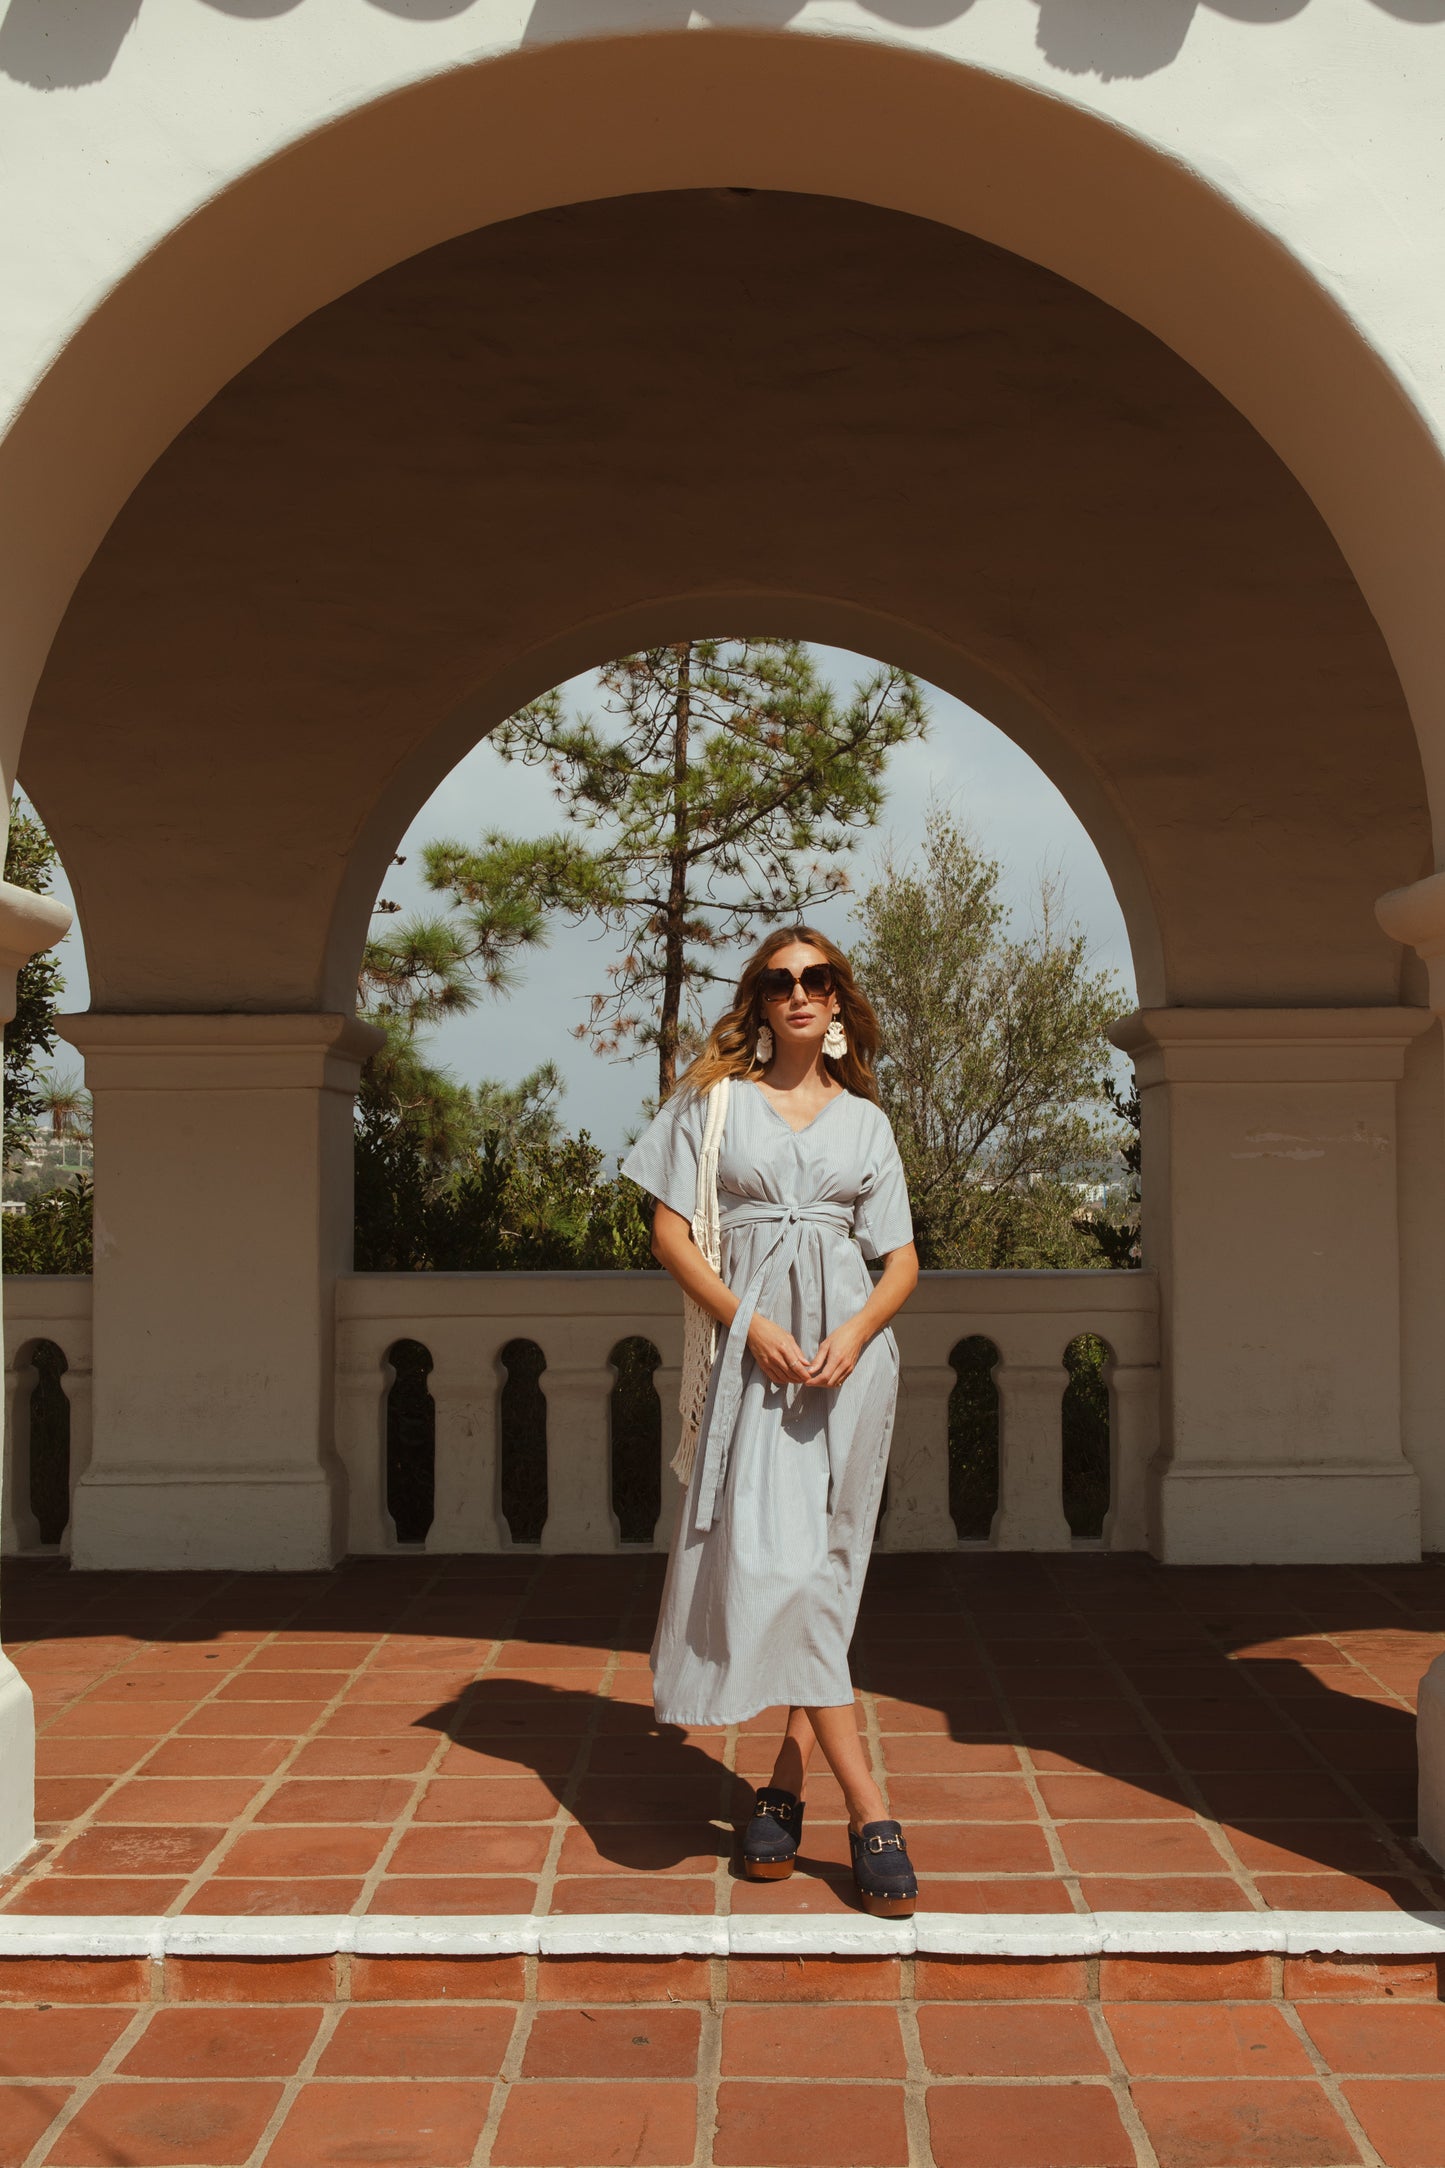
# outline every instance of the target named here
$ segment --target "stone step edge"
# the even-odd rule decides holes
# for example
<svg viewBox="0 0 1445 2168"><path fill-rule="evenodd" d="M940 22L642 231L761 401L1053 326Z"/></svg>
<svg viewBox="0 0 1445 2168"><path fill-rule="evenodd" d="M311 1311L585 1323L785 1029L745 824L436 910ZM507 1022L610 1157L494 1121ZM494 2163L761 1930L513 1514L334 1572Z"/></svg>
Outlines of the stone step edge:
<svg viewBox="0 0 1445 2168"><path fill-rule="evenodd" d="M706 1956L746 1958L823 1956L893 1958L920 1955L994 1959L1062 1959L1117 1955L1349 1955L1384 1958L1445 1957L1445 1911L1280 1911L1256 1914L1192 1912L990 1915L921 1911L910 1921L762 1916L704 1917L647 1914L467 1916L336 1915L130 1917L0 1914L0 1958L294 1958L348 1954L371 1957L637 1957Z"/></svg>

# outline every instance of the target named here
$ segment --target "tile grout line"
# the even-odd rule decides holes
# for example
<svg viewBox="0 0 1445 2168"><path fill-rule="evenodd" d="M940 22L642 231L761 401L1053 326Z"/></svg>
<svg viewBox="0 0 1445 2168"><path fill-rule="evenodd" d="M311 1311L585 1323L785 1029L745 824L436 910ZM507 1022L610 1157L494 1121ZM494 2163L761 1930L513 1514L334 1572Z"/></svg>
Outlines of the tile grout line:
<svg viewBox="0 0 1445 2168"><path fill-rule="evenodd" d="M900 1968L900 1991L896 2007L905 2060L905 2072L902 2087L905 2130L908 2148L908 2168L936 2168L927 2101L931 2075L925 2059L918 2019L916 1960L906 1960Z"/></svg>
<svg viewBox="0 0 1445 2168"><path fill-rule="evenodd" d="M1135 2150L1137 2168L1159 2168L1158 2156L1133 2098L1131 2079L1106 2017L1101 1991L1090 1997L1086 2006L1087 2015L1108 2067L1110 2087L1121 2122Z"/></svg>
<svg viewBox="0 0 1445 2168"><path fill-rule="evenodd" d="M260 1811L288 1777L298 1755L317 1737L320 1726L332 1717L356 1683L375 1665L388 1636L378 1635L368 1653L346 1673L345 1682L325 1704L306 1731L298 1733L276 1769L262 1783L241 1813L233 1817L200 1867L189 1878L168 1909L169 1916L182 1917L189 1899L198 1893L241 1836L255 1829ZM296 1878L303 1883L312 1878Z"/></svg>
<svg viewBox="0 0 1445 2168"><path fill-rule="evenodd" d="M1340 2080L1313 2042L1294 2003L1282 1997L1278 2006L1284 2021L1300 2043L1323 2089L1354 2143L1366 2168L1386 2168L1382 2156L1372 2144L1344 2093Z"/></svg>
<svg viewBox="0 0 1445 2168"><path fill-rule="evenodd" d="M535 1979L529 1971L536 1960L528 1960L529 1974L497 2076L493 2081L487 2114L470 2158L470 2168L489 2168L501 2119L514 2084L520 2079L527 2046L539 2007L535 1994Z"/></svg>
<svg viewBox="0 0 1445 2168"><path fill-rule="evenodd" d="M317 2030L310 2045L295 2071L283 2083L281 2097L246 2160L245 2168L261 2168L304 2085L315 2075L316 2069L339 2024L345 2006L338 1998L329 2005L322 2006Z"/></svg>
<svg viewBox="0 0 1445 2168"><path fill-rule="evenodd" d="M1432 1896L1427 1873L1410 1857L1386 1819L1355 1789L1348 1773L1337 1768L1304 1728L1289 1712L1286 1704L1270 1693L1264 1683L1256 1679L1247 1664L1238 1668L1250 1689L1269 1709L1282 1729L1309 1753L1316 1764L1332 1782L1339 1785L1356 1805L1361 1819L1369 1824L1394 1857L1403 1862L1401 1871L1425 1898ZM1228 1663L1236 1661L1233 1654L1222 1647L1206 1626L1205 1631ZM1330 1636L1314 1631L1311 1637L1328 1640ZM1367 1706L1380 1706L1375 1702L1367 1701Z"/></svg>
<svg viewBox="0 0 1445 2168"><path fill-rule="evenodd" d="M440 1765L458 1738L450 1727L439 1735L437 1744L422 1770L414 1776L411 1800L393 1822L390 1837L384 1841L375 1861L362 1877L362 1886L351 1909L354 1916L365 1916L404 1835L413 1826L424 1795ZM491 1638L494 1644L491 1652L459 1695L457 1709L449 1723L457 1725L467 1709L472 1691L498 1662L530 1594L541 1574L540 1559L526 1579L519 1584L516 1600L504 1623L509 1630ZM418 1593L429 1594L443 1586L449 1577L439 1569L427 1579Z"/></svg>
<svg viewBox="0 0 1445 2168"><path fill-rule="evenodd" d="M569 1829L580 1824L572 1811L583 1781L589 1772L593 1746L600 1735L604 1703L611 1701L611 1690L620 1668L622 1635L636 1603L636 1590L622 1605L615 1625L614 1646L609 1650L596 1691L592 1696L592 1712L578 1742L571 1765L561 1782L547 1851L538 1875L532 1909L535 1916L550 1916L559 1874L561 1856Z"/></svg>
<svg viewBox="0 0 1445 2168"><path fill-rule="evenodd" d="M1239 1857L1220 1824L1208 1811L1206 1796L1193 1775L1177 1757L1162 1726L1158 1722L1143 1695L1108 1646L1099 1638L1092 1620L1074 1606L1074 1614L1081 1622L1084 1634L1114 1676L1179 1785L1197 1828L1201 1828L1254 1912L1270 1910L1250 1871Z"/></svg>
<svg viewBox="0 0 1445 2168"><path fill-rule="evenodd" d="M77 2084L72 2095L61 2107L25 2158L25 2168L37 2168L48 2159L53 2148L65 2131L82 2111L102 2083L115 2076L119 2064L143 2036L157 2008L155 2003L141 2004L93 2070Z"/></svg>
<svg viewBox="0 0 1445 2168"><path fill-rule="evenodd" d="M130 1767L113 1777L85 1812L69 1819L59 1840L37 1840L37 1844L48 1842L50 1849L27 1870L22 1861L10 1887L0 1899L0 1912L6 1911L21 1889L49 1878L56 1859L77 1837L89 1832L100 1809L116 1790L139 1774L141 1766L164 1745L176 1739L181 1725L188 1722L219 1693L226 1681L247 1666L256 1650L282 1629L271 1629L230 1672L218 1673L213 1687L185 1711L165 1733L154 1735L93 1733L91 1737L145 1737L147 1741ZM153 1637L140 1640L130 1654L97 1675L83 1691L69 1698L36 1728L36 1746L50 1734L51 1726L85 1702L92 1693L136 1662L139 1655L160 1645ZM183 1607L176 1615L177 1623L192 1618L204 1599L199 1593L189 1609ZM216 1594L225 1594L238 1577L234 1573L224 1577Z"/></svg>
<svg viewBox="0 0 1445 2168"><path fill-rule="evenodd" d="M695 2103L695 2135L693 2168L712 2168L716 2143L725 2013L729 1998L725 1960L714 1959L708 1964L709 1994L701 2007L697 2057L694 2067Z"/></svg>
<svg viewBox="0 0 1445 2168"><path fill-rule="evenodd" d="M1004 1719L1004 1727L1013 1745L1055 1873L1063 1884L1074 1914L1086 1914L1091 1910L1083 1895L1079 1877L1069 1864L1058 1832L1057 1823L1044 1799L1032 1755L1008 1693L971 1608L966 1608L963 1614L981 1667L988 1678Z"/></svg>

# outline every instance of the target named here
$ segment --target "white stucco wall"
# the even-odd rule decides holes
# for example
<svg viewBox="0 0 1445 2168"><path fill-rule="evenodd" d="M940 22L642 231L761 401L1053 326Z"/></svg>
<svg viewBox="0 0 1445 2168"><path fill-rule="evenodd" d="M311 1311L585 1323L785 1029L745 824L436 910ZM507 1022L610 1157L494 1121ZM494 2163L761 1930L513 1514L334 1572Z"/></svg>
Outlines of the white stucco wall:
<svg viewBox="0 0 1445 2168"><path fill-rule="evenodd" d="M1427 0L873 0L870 5L664 0L301 0L113 0L9 0L0 43L0 414L13 421L59 355L67 358L0 459L4 740L12 750L59 611L105 525L155 454L217 386L296 317L380 267L452 232L549 203L649 187L742 184L844 193L960 223L1061 270L1151 325L1235 400L1295 469L1334 529L1386 634L1424 737L1437 805L1445 766L1445 655L1434 623L1432 558L1445 539L1445 487L1434 451L1445 406L1445 150L1437 120L1445 74L1445 7ZM281 159L263 186L224 201L258 165ZM156 252L179 232L172 285ZM150 270L116 299L116 288L149 256ZM369 133L346 123L370 107Z"/></svg>

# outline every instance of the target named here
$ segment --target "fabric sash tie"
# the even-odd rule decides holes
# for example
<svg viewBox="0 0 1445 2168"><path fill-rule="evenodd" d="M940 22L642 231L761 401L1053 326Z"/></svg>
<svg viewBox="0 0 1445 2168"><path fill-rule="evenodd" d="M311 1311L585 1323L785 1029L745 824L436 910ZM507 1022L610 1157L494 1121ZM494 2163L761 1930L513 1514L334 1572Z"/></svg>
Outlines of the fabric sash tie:
<svg viewBox="0 0 1445 2168"><path fill-rule="evenodd" d="M723 1209L719 1220L723 1233L749 1224L774 1224L776 1229L742 1292L740 1305L724 1339L711 1412L699 1454L701 1463L694 1526L698 1533L706 1533L713 1524L717 1502L725 1480L742 1396L742 1367L750 1325L760 1300L766 1275L776 1262L790 1272L798 1256L805 1226L825 1226L848 1237L853 1231L853 1210L842 1204L787 1205L747 1200Z"/></svg>

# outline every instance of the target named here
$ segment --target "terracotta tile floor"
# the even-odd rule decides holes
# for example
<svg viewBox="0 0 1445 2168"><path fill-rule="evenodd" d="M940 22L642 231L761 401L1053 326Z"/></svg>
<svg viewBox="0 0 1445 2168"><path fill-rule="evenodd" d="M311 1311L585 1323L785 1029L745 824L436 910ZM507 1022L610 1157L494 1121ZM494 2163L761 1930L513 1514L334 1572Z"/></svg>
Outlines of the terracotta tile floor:
<svg viewBox="0 0 1445 2168"><path fill-rule="evenodd" d="M811 1781L804 1871L779 1885L737 1879L732 1826L769 1768L776 1714L718 1731L658 1731L651 1716L646 1656L664 1562L654 1559L509 1557L363 1560L317 1576L71 1575L59 1561L7 1564L3 1616L7 1644L37 1696L41 1849L0 1891L0 1908L31 1913L412 1913L827 1911L852 1905L841 1799L826 1771ZM1413 1688L1445 1638L1445 1562L1416 1568L1165 1570L1139 1559L963 1555L876 1560L854 1649L861 1721L918 1863L929 1908L971 1911L1442 1907L1445 1891L1413 1841Z"/></svg>
<svg viewBox="0 0 1445 2168"><path fill-rule="evenodd" d="M164 1967L0 1960L0 2159L11 2168L217 2168L543 2168L906 2168L1416 2168L1445 2162L1445 2014L1434 1964L1309 1960L1000 1961L345 1959L260 1962L170 1959Z"/></svg>

